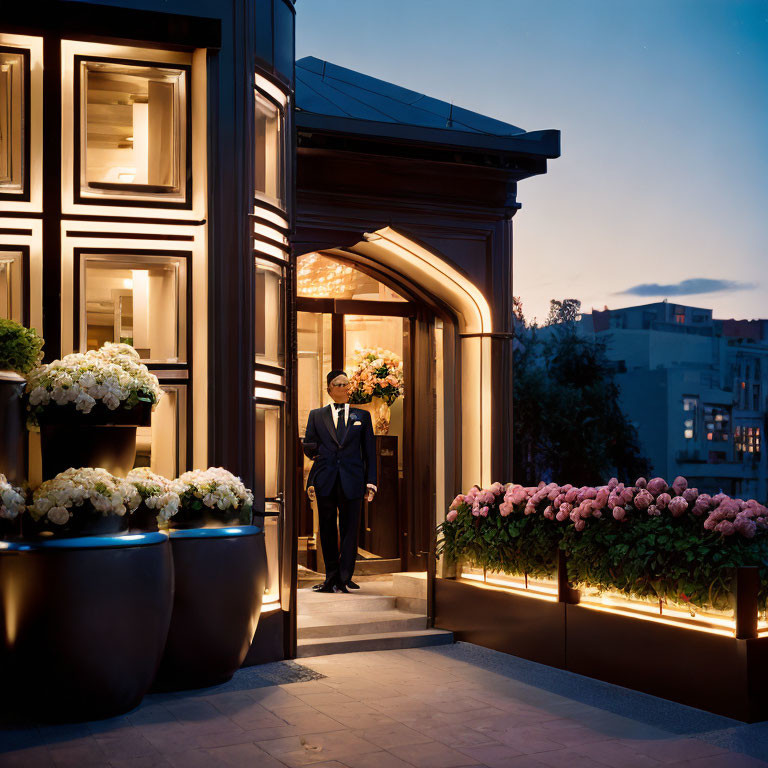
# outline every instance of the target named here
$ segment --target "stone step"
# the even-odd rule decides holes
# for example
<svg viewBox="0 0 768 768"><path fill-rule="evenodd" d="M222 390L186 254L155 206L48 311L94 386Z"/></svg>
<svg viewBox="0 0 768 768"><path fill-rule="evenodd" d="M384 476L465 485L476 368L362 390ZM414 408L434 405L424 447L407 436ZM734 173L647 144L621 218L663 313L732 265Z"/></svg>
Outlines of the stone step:
<svg viewBox="0 0 768 768"><path fill-rule="evenodd" d="M413 598L426 600L427 596L427 578L426 572L399 572L393 574L392 591L395 596L405 598Z"/></svg>
<svg viewBox="0 0 768 768"><path fill-rule="evenodd" d="M309 615L333 613L358 613L377 612L396 609L396 600L395 596L357 594L353 592L347 594L325 593L318 593L302 589L297 591L297 614L302 615Z"/></svg>
<svg viewBox="0 0 768 768"><path fill-rule="evenodd" d="M383 633L376 634L299 639L297 643L297 654L298 658L354 652L388 650L392 650L449 644L453 643L453 633L449 631L433 629L424 630Z"/></svg>
<svg viewBox="0 0 768 768"><path fill-rule="evenodd" d="M426 616L394 610L349 615L329 614L306 614L297 616L297 630L299 639L322 638L350 635L368 635L426 629Z"/></svg>
<svg viewBox="0 0 768 768"><path fill-rule="evenodd" d="M427 602L426 598L424 599L408 597L396 597L396 606L398 610L413 613L425 615L427 614Z"/></svg>

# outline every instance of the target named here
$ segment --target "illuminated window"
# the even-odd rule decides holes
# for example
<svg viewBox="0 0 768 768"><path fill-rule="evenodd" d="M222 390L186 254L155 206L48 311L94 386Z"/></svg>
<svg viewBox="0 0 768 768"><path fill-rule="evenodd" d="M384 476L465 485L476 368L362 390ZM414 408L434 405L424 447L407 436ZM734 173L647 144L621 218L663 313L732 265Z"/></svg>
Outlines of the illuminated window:
<svg viewBox="0 0 768 768"><path fill-rule="evenodd" d="M285 135L283 109L260 92L255 91L255 151L254 188L257 195L262 196L282 207L285 203L284 178Z"/></svg>
<svg viewBox="0 0 768 768"><path fill-rule="evenodd" d="M23 273L23 255L21 251L13 249L6 250L0 245L0 317L23 323L23 291L22 287Z"/></svg>
<svg viewBox="0 0 768 768"><path fill-rule="evenodd" d="M761 427L756 425L742 425L735 427L734 434L734 441L736 454L739 459L746 457L754 460L758 460L761 450Z"/></svg>
<svg viewBox="0 0 768 768"><path fill-rule="evenodd" d="M318 253L308 253L297 258L297 293L299 297L372 300L383 301L407 301L403 297L384 284L349 264Z"/></svg>
<svg viewBox="0 0 768 768"><path fill-rule="evenodd" d="M100 348L105 342L125 342L134 346L142 359L148 362L182 363L186 361L186 261L182 256L160 255L155 256L94 254L81 254L80 281L81 285L80 330L80 351Z"/></svg>
<svg viewBox="0 0 768 768"><path fill-rule="evenodd" d="M24 192L25 156L24 136L25 128L25 52L9 48L0 48L0 193L13 194L20 194Z"/></svg>
<svg viewBox="0 0 768 768"><path fill-rule="evenodd" d="M707 440L714 442L723 442L729 440L730 432L730 412L726 409L718 406L705 404L703 410L704 423L707 434Z"/></svg>
<svg viewBox="0 0 768 768"><path fill-rule="evenodd" d="M174 478L187 469L187 426L186 422L187 404L187 387L183 384L161 384L164 394L152 414L151 427L139 427L137 431L137 449L135 467L150 466L153 472L169 478Z"/></svg>
<svg viewBox="0 0 768 768"><path fill-rule="evenodd" d="M256 284L255 297L255 337L257 362L284 367L284 281L282 268L264 260L257 259L255 277Z"/></svg>
<svg viewBox="0 0 768 768"><path fill-rule="evenodd" d="M281 501L283 493L283 429L282 406L259 403L256 407L256 448L257 464L256 469L257 487L262 484L258 481L263 479L263 492L265 500Z"/></svg>
<svg viewBox="0 0 768 768"><path fill-rule="evenodd" d="M90 196L136 196L185 201L187 180L187 68L133 64L76 57L80 68L81 109L80 130L80 193Z"/></svg>
<svg viewBox="0 0 768 768"><path fill-rule="evenodd" d="M699 402L697 397L683 397L684 424L684 439L696 439L697 433L697 426Z"/></svg>

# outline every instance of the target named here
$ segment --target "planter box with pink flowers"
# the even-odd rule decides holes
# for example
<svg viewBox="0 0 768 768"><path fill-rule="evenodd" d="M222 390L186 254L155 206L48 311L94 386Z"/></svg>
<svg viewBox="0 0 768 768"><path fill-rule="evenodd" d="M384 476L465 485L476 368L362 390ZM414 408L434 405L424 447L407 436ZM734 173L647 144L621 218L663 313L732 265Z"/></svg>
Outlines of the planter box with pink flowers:
<svg viewBox="0 0 768 768"><path fill-rule="evenodd" d="M457 577L436 582L436 625L453 630L460 638L745 720L768 719L768 703L756 692L768 685L768 509L756 501L700 494L679 477L670 486L662 478L640 479L628 487L613 479L605 486L580 488L552 483L526 488L513 484L471 489L455 499L440 529L439 553L456 566ZM485 623L466 619L481 615L494 617ZM562 622L552 621L561 609ZM700 672L717 667L718 674Z"/></svg>

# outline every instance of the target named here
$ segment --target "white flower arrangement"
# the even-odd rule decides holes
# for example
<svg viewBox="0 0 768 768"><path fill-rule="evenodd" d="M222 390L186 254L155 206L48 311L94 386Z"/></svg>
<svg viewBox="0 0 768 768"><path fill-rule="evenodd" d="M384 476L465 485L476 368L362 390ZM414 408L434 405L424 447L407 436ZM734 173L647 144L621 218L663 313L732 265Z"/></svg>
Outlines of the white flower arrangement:
<svg viewBox="0 0 768 768"><path fill-rule="evenodd" d="M14 520L25 508L25 500L22 494L9 482L4 474L0 473L0 518L10 520Z"/></svg>
<svg viewBox="0 0 768 768"><path fill-rule="evenodd" d="M354 354L359 361L355 368L349 372L350 390L350 403L358 404L371 402L372 397L383 398L390 407L404 392L404 378L403 361L399 356L388 350L379 347L366 349L355 348Z"/></svg>
<svg viewBox="0 0 768 768"><path fill-rule="evenodd" d="M240 478L220 467L213 467L206 470L194 470L184 473L171 484L171 489L179 495L181 507L198 511L205 507L213 510L225 511L242 509L253 505L253 494L245 487Z"/></svg>
<svg viewBox="0 0 768 768"><path fill-rule="evenodd" d="M159 525L165 523L178 512L180 502L179 495L171 488L172 482L164 477L154 473L147 467L141 467L133 470L128 474L126 480L133 485L147 507L152 510L157 510L157 521Z"/></svg>
<svg viewBox="0 0 768 768"><path fill-rule="evenodd" d="M44 518L58 526L64 526L76 512L81 507L87 502L98 512L104 516L111 515L123 516L128 512L134 511L141 501L141 497L135 487L126 480L115 477L104 469L98 468L67 469L50 480L44 482L35 490L29 511L33 519L39 522Z"/></svg>
<svg viewBox="0 0 768 768"><path fill-rule="evenodd" d="M52 402L57 405L74 404L77 411L87 414L100 402L113 411L122 405L127 410L142 402L155 405L163 394L157 378L141 363L135 349L126 344L107 344L99 350L71 354L35 369L28 376L26 389L34 423L36 415Z"/></svg>

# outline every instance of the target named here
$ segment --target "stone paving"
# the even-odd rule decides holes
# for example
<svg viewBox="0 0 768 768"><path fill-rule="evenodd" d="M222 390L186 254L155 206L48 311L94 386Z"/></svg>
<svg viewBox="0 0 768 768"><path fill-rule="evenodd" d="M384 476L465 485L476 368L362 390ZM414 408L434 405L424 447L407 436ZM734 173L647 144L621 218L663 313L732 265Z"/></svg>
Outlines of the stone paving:
<svg viewBox="0 0 768 768"><path fill-rule="evenodd" d="M284 668L299 670L302 682L280 683L279 664L242 670L226 685L194 692L149 695L139 708L120 718L75 725L8 727L0 728L0 766L40 767L191 768L296 768L309 765L319 768L458 768L465 766L496 768L682 768L749 768L768 764L768 723L748 725L459 642L453 646L315 657Z"/></svg>

